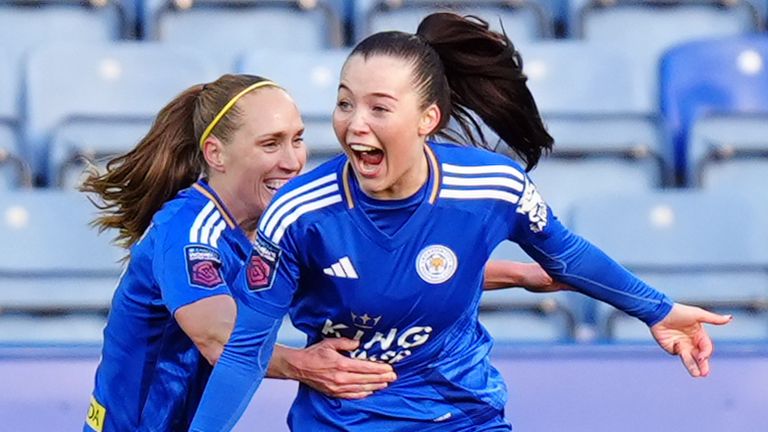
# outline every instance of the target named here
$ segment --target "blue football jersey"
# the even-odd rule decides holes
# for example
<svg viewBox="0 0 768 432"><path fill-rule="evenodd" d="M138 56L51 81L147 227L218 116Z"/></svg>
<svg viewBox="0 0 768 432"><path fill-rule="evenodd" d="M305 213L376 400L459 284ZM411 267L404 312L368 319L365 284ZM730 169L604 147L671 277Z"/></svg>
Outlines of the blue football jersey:
<svg viewBox="0 0 768 432"><path fill-rule="evenodd" d="M144 236L131 248L129 261L115 292L104 336L102 357L95 376L95 387L84 428L87 432L158 431L186 430L197 407L211 368L174 319L174 312L183 306L214 295L230 294L230 283L242 268L252 248L249 240L204 180L181 192L158 211Z"/></svg>
<svg viewBox="0 0 768 432"><path fill-rule="evenodd" d="M247 307L240 307L235 331L213 374L192 428L196 431L228 430L261 378L265 369L264 354L272 340L269 328L288 310L295 326L307 334L310 345L328 337L348 337L361 342L350 357L393 364L399 379L363 400L335 399L302 385L289 414L289 424L294 431L471 431L491 421L502 421L507 391L501 375L488 361L493 339L478 321L478 305L482 291L484 266L496 246L505 239L515 241L557 278L594 297L610 302L652 325L672 309L670 300L626 271L586 241L568 231L556 219L520 166L505 156L479 149L430 142L426 148L431 170L423 200L394 234L383 233L353 198L360 193L345 155L341 156L288 184L280 191L262 216L253 254L243 274L235 280L235 296Z"/></svg>

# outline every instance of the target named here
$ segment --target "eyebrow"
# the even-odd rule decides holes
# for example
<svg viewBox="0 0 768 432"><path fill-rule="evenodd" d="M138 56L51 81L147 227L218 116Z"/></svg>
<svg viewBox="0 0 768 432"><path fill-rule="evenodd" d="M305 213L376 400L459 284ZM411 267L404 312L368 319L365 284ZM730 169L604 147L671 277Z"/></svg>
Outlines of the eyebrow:
<svg viewBox="0 0 768 432"><path fill-rule="evenodd" d="M399 100L395 97L387 93L381 92L375 92L370 95L372 96L390 99L394 101L398 101ZM342 83L343 84L339 84L338 88L339 90L344 89L350 92L352 91L347 87L347 86Z"/></svg>
<svg viewBox="0 0 768 432"><path fill-rule="evenodd" d="M294 134L289 131L278 131L266 133L258 136L256 138L257 141L260 141L271 138L279 138L286 135L300 135L304 133L306 127L299 128Z"/></svg>

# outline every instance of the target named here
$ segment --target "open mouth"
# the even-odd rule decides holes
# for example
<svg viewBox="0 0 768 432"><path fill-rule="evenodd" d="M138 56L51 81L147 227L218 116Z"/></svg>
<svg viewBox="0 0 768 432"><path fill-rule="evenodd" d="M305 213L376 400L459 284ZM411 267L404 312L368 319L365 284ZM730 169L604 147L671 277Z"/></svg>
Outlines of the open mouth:
<svg viewBox="0 0 768 432"><path fill-rule="evenodd" d="M271 179L273 180L268 180L264 182L265 187L270 193L274 194L283 186L288 182L288 179Z"/></svg>
<svg viewBox="0 0 768 432"><path fill-rule="evenodd" d="M358 170L361 174L367 177L372 177L377 174L384 159L384 154L383 150L370 146L362 144L350 144L350 148L355 157Z"/></svg>

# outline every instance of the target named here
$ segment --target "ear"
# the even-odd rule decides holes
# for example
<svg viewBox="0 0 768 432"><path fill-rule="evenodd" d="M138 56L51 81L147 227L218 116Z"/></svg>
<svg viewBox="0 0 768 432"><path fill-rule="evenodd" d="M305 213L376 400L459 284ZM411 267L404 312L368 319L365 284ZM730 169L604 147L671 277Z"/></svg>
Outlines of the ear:
<svg viewBox="0 0 768 432"><path fill-rule="evenodd" d="M203 144L203 154L206 162L210 169L217 172L224 172L225 170L226 153L222 142L213 135L210 135Z"/></svg>
<svg viewBox="0 0 768 432"><path fill-rule="evenodd" d="M419 123L419 129L418 131L420 136L428 136L434 133L435 130L440 123L442 117L441 112L437 105L433 103L425 109L422 113Z"/></svg>

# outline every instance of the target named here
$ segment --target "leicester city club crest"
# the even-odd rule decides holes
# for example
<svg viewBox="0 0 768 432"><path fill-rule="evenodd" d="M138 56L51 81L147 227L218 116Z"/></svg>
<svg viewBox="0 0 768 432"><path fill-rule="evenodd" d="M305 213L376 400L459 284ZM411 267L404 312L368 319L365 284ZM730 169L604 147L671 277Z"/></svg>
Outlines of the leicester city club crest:
<svg viewBox="0 0 768 432"><path fill-rule="evenodd" d="M458 264L456 254L448 247L441 245L431 245L424 248L418 255L416 259L416 268L419 275L425 282L432 284L439 284L444 282L451 278L455 272Z"/></svg>

